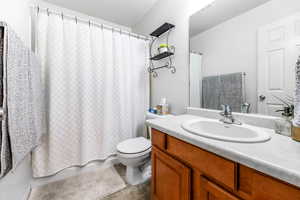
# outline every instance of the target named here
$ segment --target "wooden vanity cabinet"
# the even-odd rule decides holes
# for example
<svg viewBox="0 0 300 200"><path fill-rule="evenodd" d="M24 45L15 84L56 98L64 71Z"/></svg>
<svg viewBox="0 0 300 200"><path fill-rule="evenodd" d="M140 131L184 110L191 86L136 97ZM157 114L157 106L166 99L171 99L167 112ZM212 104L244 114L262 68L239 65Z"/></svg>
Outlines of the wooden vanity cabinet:
<svg viewBox="0 0 300 200"><path fill-rule="evenodd" d="M238 198L233 195L220 187L216 184L208 180L204 177L201 177L200 180L200 188L199 186L200 194L200 198L198 199L205 200L240 200L240 198Z"/></svg>
<svg viewBox="0 0 300 200"><path fill-rule="evenodd" d="M249 168L240 164L229 160L173 137L152 128L152 143L153 147L152 152L152 200L300 200L300 190L299 188L276 179Z"/></svg>
<svg viewBox="0 0 300 200"><path fill-rule="evenodd" d="M177 160L171 157L154 147L152 149L152 179L154 184L152 184L152 200L190 200L191 186L190 187L191 181L191 169L187 167L183 164Z"/></svg>

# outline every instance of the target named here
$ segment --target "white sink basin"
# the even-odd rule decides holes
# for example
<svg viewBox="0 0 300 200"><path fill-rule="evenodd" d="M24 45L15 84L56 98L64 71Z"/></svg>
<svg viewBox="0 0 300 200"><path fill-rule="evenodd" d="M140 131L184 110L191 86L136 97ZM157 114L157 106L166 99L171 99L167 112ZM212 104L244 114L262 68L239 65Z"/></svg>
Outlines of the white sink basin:
<svg viewBox="0 0 300 200"><path fill-rule="evenodd" d="M210 138L218 140L234 142L249 143L263 142L268 140L272 137L261 128L244 124L242 125L226 124L217 120L209 119L197 119L182 123L182 128L187 131L196 135Z"/></svg>

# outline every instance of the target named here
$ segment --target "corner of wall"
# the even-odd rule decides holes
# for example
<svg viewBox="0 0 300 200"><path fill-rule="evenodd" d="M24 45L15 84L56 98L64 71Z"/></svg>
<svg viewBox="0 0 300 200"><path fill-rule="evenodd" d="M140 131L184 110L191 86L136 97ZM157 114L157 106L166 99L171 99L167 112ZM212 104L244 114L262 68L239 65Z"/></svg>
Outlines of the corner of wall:
<svg viewBox="0 0 300 200"><path fill-rule="evenodd" d="M158 1L154 6L144 17L140 22L133 27L133 32L141 34L147 35L162 24L166 22L172 23L176 26L170 37L170 43L176 47L175 59L174 59L177 72L173 75L169 70L163 69L159 71L159 77L151 79L151 98L152 106L157 105L160 101L161 98L166 97L171 107L171 112L174 114L180 114L185 113L185 109L188 105L188 84L189 80L188 76L189 50L189 20L188 5L187 1L177 0L165 0L163 1Z"/></svg>

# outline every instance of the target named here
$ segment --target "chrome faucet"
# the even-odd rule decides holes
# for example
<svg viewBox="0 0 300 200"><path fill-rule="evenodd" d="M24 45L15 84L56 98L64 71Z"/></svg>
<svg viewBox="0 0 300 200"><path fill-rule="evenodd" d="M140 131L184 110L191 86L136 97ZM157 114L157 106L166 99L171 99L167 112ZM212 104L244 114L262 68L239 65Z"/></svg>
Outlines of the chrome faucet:
<svg viewBox="0 0 300 200"><path fill-rule="evenodd" d="M227 124L234 124L241 125L242 123L235 120L232 114L232 110L230 106L228 105L221 105L222 111L221 113L220 111L220 115L224 117L220 120L220 121Z"/></svg>

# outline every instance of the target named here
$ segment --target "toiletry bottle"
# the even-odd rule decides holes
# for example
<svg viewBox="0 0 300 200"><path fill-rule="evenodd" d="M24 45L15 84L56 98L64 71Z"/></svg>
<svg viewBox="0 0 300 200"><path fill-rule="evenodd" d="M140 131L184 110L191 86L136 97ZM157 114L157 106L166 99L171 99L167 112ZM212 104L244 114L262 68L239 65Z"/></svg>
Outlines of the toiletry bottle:
<svg viewBox="0 0 300 200"><path fill-rule="evenodd" d="M244 102L241 106L241 113L250 113L250 104L246 102Z"/></svg>
<svg viewBox="0 0 300 200"><path fill-rule="evenodd" d="M292 123L292 138L296 141L300 142L300 129L297 124Z"/></svg>
<svg viewBox="0 0 300 200"><path fill-rule="evenodd" d="M287 136L291 136L292 130L292 124L293 112L291 108L292 107L284 107L284 109L283 110L279 110L276 112L282 112L282 117L275 122L276 128L275 132L279 134Z"/></svg>
<svg viewBox="0 0 300 200"><path fill-rule="evenodd" d="M162 115L166 115L169 114L169 104L168 106L166 98L162 98L161 101L160 105L162 106Z"/></svg>
<svg viewBox="0 0 300 200"><path fill-rule="evenodd" d="M160 104L156 106L157 112L158 115L162 115L163 113L163 106Z"/></svg>

